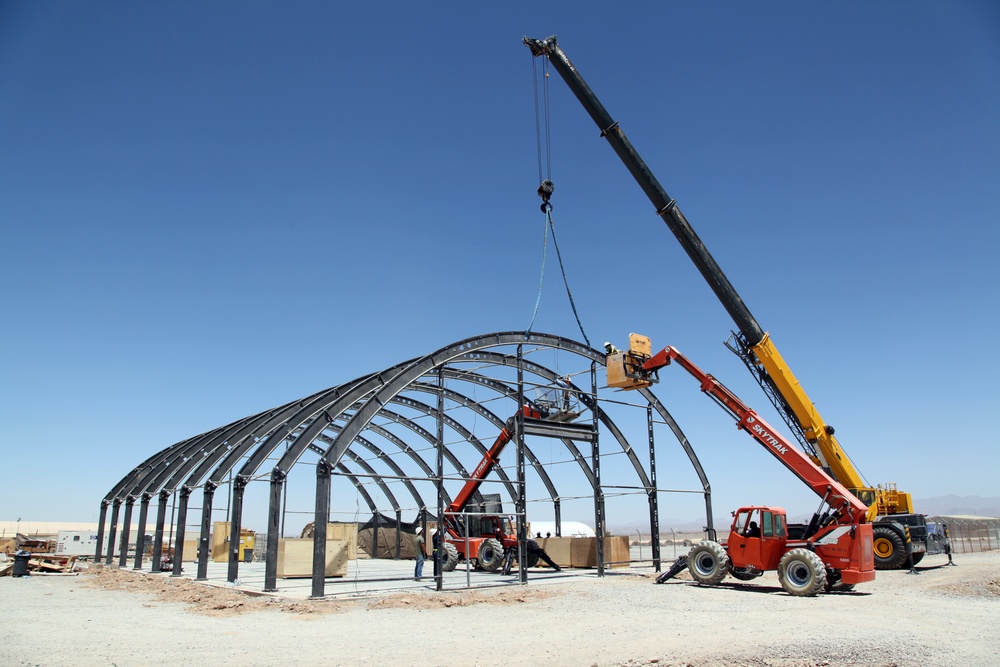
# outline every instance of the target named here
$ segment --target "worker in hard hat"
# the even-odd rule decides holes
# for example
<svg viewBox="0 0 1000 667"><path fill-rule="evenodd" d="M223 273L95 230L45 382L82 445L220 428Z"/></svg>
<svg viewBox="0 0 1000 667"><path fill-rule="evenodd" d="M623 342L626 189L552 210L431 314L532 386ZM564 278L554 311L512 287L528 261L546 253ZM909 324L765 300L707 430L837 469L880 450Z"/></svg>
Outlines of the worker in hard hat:
<svg viewBox="0 0 1000 667"><path fill-rule="evenodd" d="M438 529L436 528L431 530L432 550L433 557L434 575L436 578L440 573L440 569L442 566L442 559L444 555L441 544L443 533Z"/></svg>
<svg viewBox="0 0 1000 667"><path fill-rule="evenodd" d="M606 351L606 355L610 356L611 355L619 353L619 351L613 344L609 342L605 342L604 345Z"/></svg>
<svg viewBox="0 0 1000 667"><path fill-rule="evenodd" d="M422 526L418 525L415 530L414 545L416 553L416 561L414 575L414 579L419 582L422 578L422 570L424 563L426 554L424 538L422 532Z"/></svg>

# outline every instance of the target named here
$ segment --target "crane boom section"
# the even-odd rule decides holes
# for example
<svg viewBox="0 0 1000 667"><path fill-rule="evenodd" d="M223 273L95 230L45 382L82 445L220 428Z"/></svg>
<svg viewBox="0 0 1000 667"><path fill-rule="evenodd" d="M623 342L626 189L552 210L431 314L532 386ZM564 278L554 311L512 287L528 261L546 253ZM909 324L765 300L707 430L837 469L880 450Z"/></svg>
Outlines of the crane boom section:
<svg viewBox="0 0 1000 667"><path fill-rule="evenodd" d="M699 381L703 392L710 396L737 421L737 427L745 431L818 495L825 498L827 503L850 524L868 523L869 508L843 485L818 466L804 453L800 451L749 407L722 383L700 369L675 348L668 346L644 363L642 368L649 373L675 362Z"/></svg>
<svg viewBox="0 0 1000 667"><path fill-rule="evenodd" d="M682 213L674 200L666 192L622 131L556 42L555 35L543 40L524 37L523 41L535 56L546 56L597 125L601 132L654 206L657 213L668 226L751 345L763 339L765 334L722 270Z"/></svg>
<svg viewBox="0 0 1000 667"><path fill-rule="evenodd" d="M816 464L828 468L836 479L851 489L862 489L868 487L852 464L832 433L833 429L827 426L825 422L772 342L769 335L765 334L764 339L752 348L753 354L767 372L776 389L785 400L798 419L805 438L816 447L818 460L813 460Z"/></svg>

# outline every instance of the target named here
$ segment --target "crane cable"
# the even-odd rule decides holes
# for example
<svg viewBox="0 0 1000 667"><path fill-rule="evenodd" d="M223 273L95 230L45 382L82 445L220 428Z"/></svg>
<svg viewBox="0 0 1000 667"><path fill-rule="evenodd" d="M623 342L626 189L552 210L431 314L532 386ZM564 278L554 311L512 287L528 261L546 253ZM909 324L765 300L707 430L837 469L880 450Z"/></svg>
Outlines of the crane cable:
<svg viewBox="0 0 1000 667"><path fill-rule="evenodd" d="M591 346L579 316L568 281L565 268L558 245L554 224L551 213L552 205L549 200L555 188L551 180L551 146L548 59L542 59L543 63L544 139L545 146L544 175L543 174L542 141L543 135L538 93L538 77L536 59L532 57L534 84L535 119L536 131L536 146L540 184L537 191L543 202L540 208L544 215L542 259L538 292L531 320L525 332L526 336L530 334L539 310L543 288L547 249L548 234L550 229L568 299L578 327L587 345Z"/></svg>

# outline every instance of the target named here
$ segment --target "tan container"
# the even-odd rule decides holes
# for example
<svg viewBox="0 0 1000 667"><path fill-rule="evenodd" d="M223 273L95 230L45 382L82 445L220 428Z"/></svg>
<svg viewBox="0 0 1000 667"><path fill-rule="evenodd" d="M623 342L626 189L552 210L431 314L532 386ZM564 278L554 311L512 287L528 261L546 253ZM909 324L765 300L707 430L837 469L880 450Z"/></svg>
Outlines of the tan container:
<svg viewBox="0 0 1000 667"><path fill-rule="evenodd" d="M282 578L311 577L313 564L313 540L309 538L284 538L279 540L277 559L277 577ZM348 559L348 542L341 540L327 540L326 545L326 558L325 577L343 577L347 575Z"/></svg>
<svg viewBox="0 0 1000 667"><path fill-rule="evenodd" d="M616 568L629 568L629 545L627 536L606 536L604 540L604 559L607 567ZM596 538L589 538L577 537L572 539L571 555L572 567L591 568L597 568L596 543Z"/></svg>
<svg viewBox="0 0 1000 667"><path fill-rule="evenodd" d="M548 538L534 538L539 545L549 556L552 560L562 567L572 567L571 548L572 538L566 537L552 537ZM541 566L545 564L540 562Z"/></svg>
<svg viewBox="0 0 1000 667"><path fill-rule="evenodd" d="M327 525L327 540L340 540L348 542L348 560L357 560L357 550L358 536L357 523L331 523Z"/></svg>
<svg viewBox="0 0 1000 667"><path fill-rule="evenodd" d="M609 536L605 537L605 562L612 568L626 568L630 567L630 548L628 536L620 535L618 536Z"/></svg>
<svg viewBox="0 0 1000 667"><path fill-rule="evenodd" d="M578 568L594 568L597 566L596 557L596 538L590 538L576 537L571 539L571 567Z"/></svg>

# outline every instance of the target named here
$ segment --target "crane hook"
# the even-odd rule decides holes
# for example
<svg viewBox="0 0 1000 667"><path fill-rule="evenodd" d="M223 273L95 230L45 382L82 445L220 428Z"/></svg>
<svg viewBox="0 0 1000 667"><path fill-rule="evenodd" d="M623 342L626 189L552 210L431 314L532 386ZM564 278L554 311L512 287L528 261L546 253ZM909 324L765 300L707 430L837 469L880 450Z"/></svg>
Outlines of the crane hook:
<svg viewBox="0 0 1000 667"><path fill-rule="evenodd" d="M543 213L551 210L552 206L549 200L554 191L554 185L551 180L546 179L539 185L537 192L542 199L543 203L540 208Z"/></svg>

